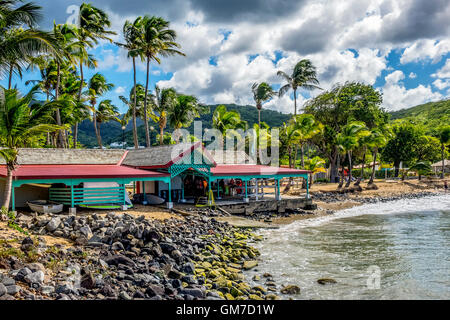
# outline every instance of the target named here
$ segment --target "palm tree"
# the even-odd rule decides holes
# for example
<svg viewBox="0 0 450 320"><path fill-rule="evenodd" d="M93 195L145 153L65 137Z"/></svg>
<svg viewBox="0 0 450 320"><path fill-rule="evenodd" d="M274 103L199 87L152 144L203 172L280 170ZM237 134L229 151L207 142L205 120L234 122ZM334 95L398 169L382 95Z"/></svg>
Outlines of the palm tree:
<svg viewBox="0 0 450 320"><path fill-rule="evenodd" d="M300 88L307 90L322 89L316 85L320 84L319 83L316 73L316 68L312 64L310 60L304 59L297 63L291 75L289 75L282 71L278 71L277 75L285 80L286 84L281 87L279 91L279 97L283 96L286 92L292 89L294 93L294 115L298 114L297 113L297 89Z"/></svg>
<svg viewBox="0 0 450 320"><path fill-rule="evenodd" d="M164 130L167 124L168 110L171 110L177 103L177 95L176 91L172 88L161 89L157 86L155 86L155 95L153 96L152 111L150 115L154 122L158 123L160 129L160 133L159 138L160 145L163 145L164 141ZM148 112L146 105L147 105L147 99L144 99L144 116L146 120ZM144 97L147 96L147 88L145 91ZM148 124L148 121L145 122Z"/></svg>
<svg viewBox="0 0 450 320"><path fill-rule="evenodd" d="M450 125L449 125L439 128L438 133L438 138L441 144L442 165L442 169L441 178L444 179L445 177L445 150L446 146L450 145Z"/></svg>
<svg viewBox="0 0 450 320"><path fill-rule="evenodd" d="M259 84L255 82L252 86L252 91L254 100L256 104L256 107L258 111L258 125L260 126L261 122L261 118L260 116L261 114L262 104L276 95L276 93L267 82L263 82Z"/></svg>
<svg viewBox="0 0 450 320"><path fill-rule="evenodd" d="M77 50L73 53L76 57L79 63L81 82L78 91L78 101L81 102L82 98L82 92L84 85L84 78L83 65L87 65L89 67L94 67L97 65L95 60L87 52L87 48L92 48L97 44L99 39L103 39L112 41L108 36L117 34L114 32L105 29L111 25L107 14L102 10L95 7L90 4L83 3L80 7L79 16L78 41ZM77 143L78 123L76 123L74 130L74 149Z"/></svg>
<svg viewBox="0 0 450 320"><path fill-rule="evenodd" d="M295 146L294 160L294 164L296 164L298 146L300 146L301 154L301 167L304 168L304 145L308 140L312 138L323 130L323 125L316 121L313 115L309 114L302 114L293 117L290 123L293 126L298 130L298 140Z"/></svg>
<svg viewBox="0 0 450 320"><path fill-rule="evenodd" d="M368 143L368 147L372 150L372 157L373 159L371 176L366 188L371 189L377 189L377 187L374 183L376 163L376 160L379 148L383 148L386 144L388 140L389 135L389 131L387 127L377 128L372 130L370 134L370 138Z"/></svg>
<svg viewBox="0 0 450 320"><path fill-rule="evenodd" d="M212 127L219 130L225 136L227 130L232 129L245 129L247 126L247 122L242 120L240 114L236 111L232 110L228 111L225 105L219 105L215 110L212 117Z"/></svg>
<svg viewBox="0 0 450 320"><path fill-rule="evenodd" d="M146 75L145 96L147 96L148 92L150 68L150 61L156 61L159 65L161 61L159 56L165 57L175 55L185 55L180 50L179 52L180 45L175 42L176 36L176 32L169 28L170 23L162 18L153 16L151 17L145 15L139 23L141 33L137 40L140 53L146 58ZM146 146L151 147L148 121L147 116L147 100L144 100L144 117L146 140Z"/></svg>
<svg viewBox="0 0 450 320"><path fill-rule="evenodd" d="M101 138L99 131L97 127L97 112L95 107L97 102L97 98L102 95L111 90L115 86L111 83L108 83L105 77L101 73L97 73L92 76L89 82L89 88L86 94L88 98L91 105L91 110L93 117L93 122L95 131L97 138L98 144L100 149L102 149L102 145Z"/></svg>
<svg viewBox="0 0 450 320"><path fill-rule="evenodd" d="M0 2L0 75L7 74L9 79L7 88L11 89L12 85L12 79L14 72L20 73L21 68L23 67L30 57L49 52L57 53L56 43L54 37L49 33L34 29L41 17L40 11L41 7L31 2L15 7L22 1L16 0L4 0Z"/></svg>
<svg viewBox="0 0 450 320"><path fill-rule="evenodd" d="M422 175L432 172L431 164L429 162L425 161L421 161L417 162L409 168L410 171L414 171L417 172L418 176L418 180L421 181Z"/></svg>
<svg viewBox="0 0 450 320"><path fill-rule="evenodd" d="M317 156L312 158L305 161L304 169L311 171L310 176L310 185L312 185L314 181L313 180L315 174L320 172L325 173L326 171L324 167L325 163L325 160Z"/></svg>
<svg viewBox="0 0 450 320"><path fill-rule="evenodd" d="M199 116L207 110L207 109L199 103L197 98L194 96L179 94L181 95L177 95L177 99L176 103L172 105L172 108L168 110L168 117L169 125L175 129L179 129L183 127L189 127L195 118L201 117Z"/></svg>
<svg viewBox="0 0 450 320"><path fill-rule="evenodd" d="M142 61L144 58L143 54L138 45L138 40L141 35L141 27L142 17L137 17L134 22L126 21L123 27L123 32L125 43L115 43L119 46L125 48L128 52L128 57L132 57L133 67L133 82L134 80L133 90L137 88L136 73L136 58L140 57ZM136 110L137 106L136 93L135 91L132 95L130 92L130 97L133 96L133 102L131 105L131 110L133 122L133 139L136 150L139 146L137 130L137 114Z"/></svg>
<svg viewBox="0 0 450 320"><path fill-rule="evenodd" d="M38 136L46 132L50 132L60 130L59 126L52 125L52 114L55 108L59 106L59 101L46 102L42 104L35 104L35 96L38 92L38 87L34 86L25 96L21 96L17 90L6 90L0 86L0 137L5 148L0 150L0 155L5 159L7 171L6 187L2 206L8 208L10 203L13 172L17 165L17 160L18 148L22 147L26 147Z"/></svg>
<svg viewBox="0 0 450 320"><path fill-rule="evenodd" d="M118 117L119 116L119 112L118 108L114 105L113 105L111 100L104 100L99 103L98 108L99 109L95 111L95 117L97 124L98 139L100 143L99 145L102 150L102 143L100 127L101 127L101 123L104 123L113 120L118 122L121 124L125 122L126 121L122 122Z"/></svg>
<svg viewBox="0 0 450 320"><path fill-rule="evenodd" d="M363 122L354 122L350 122L350 123L343 127L342 131L337 135L337 140L338 146L344 156L343 160L345 159L345 155L347 155L349 172L348 180L345 186L346 188L350 185L352 177L352 153L355 148L359 145L359 141L361 138L370 134ZM342 179L340 184L338 188L342 187L343 182L344 164L344 160L342 163Z"/></svg>

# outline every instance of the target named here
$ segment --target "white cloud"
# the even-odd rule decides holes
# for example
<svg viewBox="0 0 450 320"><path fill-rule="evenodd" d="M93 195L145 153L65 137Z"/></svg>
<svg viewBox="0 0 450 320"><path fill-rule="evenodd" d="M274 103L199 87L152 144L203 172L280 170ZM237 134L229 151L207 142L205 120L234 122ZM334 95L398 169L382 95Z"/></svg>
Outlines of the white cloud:
<svg viewBox="0 0 450 320"><path fill-rule="evenodd" d="M116 94L121 95L125 93L126 92L126 88L122 86L118 86L114 91Z"/></svg>
<svg viewBox="0 0 450 320"><path fill-rule="evenodd" d="M436 63L440 61L442 57L450 51L450 40L446 39L441 41L428 39L426 40L420 40L415 42L411 45L406 48L401 56L400 61L403 64L413 62L417 62L421 61L425 59L431 59L432 63Z"/></svg>
<svg viewBox="0 0 450 320"><path fill-rule="evenodd" d="M432 77L441 78L450 78L450 59L447 59L445 65L434 74L432 74Z"/></svg>
<svg viewBox="0 0 450 320"><path fill-rule="evenodd" d="M415 79L417 76L417 74L413 72L411 72L408 77L411 79Z"/></svg>
<svg viewBox="0 0 450 320"><path fill-rule="evenodd" d="M439 79L438 79L433 82L433 85L440 90L443 90L450 87L450 79L443 80Z"/></svg>
<svg viewBox="0 0 450 320"><path fill-rule="evenodd" d="M385 77L386 83L382 89L383 95L383 105L389 110L397 110L410 107L431 101L442 99L442 95L437 92L433 92L430 86L420 85L412 89L406 89L404 85L399 81L405 78L402 71L397 70Z"/></svg>

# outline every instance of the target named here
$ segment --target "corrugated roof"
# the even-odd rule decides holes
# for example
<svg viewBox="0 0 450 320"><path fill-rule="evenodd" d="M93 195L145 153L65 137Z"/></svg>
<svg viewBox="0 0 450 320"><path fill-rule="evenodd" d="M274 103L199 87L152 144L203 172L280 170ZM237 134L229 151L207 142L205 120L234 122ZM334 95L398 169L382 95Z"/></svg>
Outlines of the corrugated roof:
<svg viewBox="0 0 450 320"><path fill-rule="evenodd" d="M129 150L129 151L122 164L133 167L148 168L167 168L179 161L185 156L190 155L192 151L203 147L200 141L196 143L184 143L172 145L167 145L135 150ZM214 166L213 159L209 159L209 160ZM208 156L205 152L205 159L207 160Z"/></svg>
<svg viewBox="0 0 450 320"><path fill-rule="evenodd" d="M18 165L53 165L51 164L60 165L67 165L71 164L74 165L81 164L79 165L96 164L100 165L109 164L118 164L121 160L126 152L125 150L115 149L56 149L48 148L44 149L30 148L20 148L18 155ZM0 157L0 164L5 164L4 160Z"/></svg>
<svg viewBox="0 0 450 320"><path fill-rule="evenodd" d="M14 179L21 180L48 179L71 179L94 178L133 178L162 177L169 176L168 174L145 170L141 170L119 165L21 165L14 171L13 175ZM7 171L5 165L0 165L0 176L6 177Z"/></svg>
<svg viewBox="0 0 450 320"><path fill-rule="evenodd" d="M253 175L257 176L262 175L262 176L283 175L305 174L310 173L310 171L285 168L276 167L260 165L218 165L215 167L211 168L211 173L215 176L240 176Z"/></svg>

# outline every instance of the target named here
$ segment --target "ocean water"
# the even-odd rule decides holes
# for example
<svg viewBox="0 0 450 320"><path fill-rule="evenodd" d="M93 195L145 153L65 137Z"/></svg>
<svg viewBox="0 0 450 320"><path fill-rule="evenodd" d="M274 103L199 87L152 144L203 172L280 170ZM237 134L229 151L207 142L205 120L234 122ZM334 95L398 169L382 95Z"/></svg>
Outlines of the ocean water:
<svg viewBox="0 0 450 320"><path fill-rule="evenodd" d="M271 273L279 288L285 284L295 284L301 288L301 294L292 296L282 296L283 298L306 299L450 299L450 194L415 199L365 205L340 211L325 217L294 222L279 229L264 230L260 232L266 239L253 245L261 251L261 261L257 269L246 273L249 279L255 274ZM337 284L320 285L316 281L321 278L333 278Z"/></svg>

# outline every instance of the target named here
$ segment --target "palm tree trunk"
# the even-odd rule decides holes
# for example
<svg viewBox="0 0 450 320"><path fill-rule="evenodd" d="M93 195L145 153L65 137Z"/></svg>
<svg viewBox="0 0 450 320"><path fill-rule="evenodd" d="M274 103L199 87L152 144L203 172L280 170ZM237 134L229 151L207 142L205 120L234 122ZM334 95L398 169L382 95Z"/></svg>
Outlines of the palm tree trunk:
<svg viewBox="0 0 450 320"><path fill-rule="evenodd" d="M81 102L82 91L84 84L83 62L83 61L84 60L80 59L80 85L78 95L78 102ZM78 130L78 122L76 122L74 126L73 143L73 148L75 149L77 144Z"/></svg>
<svg viewBox="0 0 450 320"><path fill-rule="evenodd" d="M445 146L443 142L441 148L442 164L442 168L441 179L444 179L445 177Z"/></svg>
<svg viewBox="0 0 450 320"><path fill-rule="evenodd" d="M101 138L97 125L97 119L95 110L94 108L93 115L93 121L95 133L96 135L99 148L102 149L102 143Z"/></svg>
<svg viewBox="0 0 450 320"><path fill-rule="evenodd" d="M134 97L132 114L133 120L133 137L135 149L138 149L139 147L138 137L137 130L136 109L137 102L136 91L136 87L137 83L136 78L136 66L135 57L133 57L133 64L134 84Z"/></svg>
<svg viewBox="0 0 450 320"><path fill-rule="evenodd" d="M348 151L348 156L349 164L348 168L349 168L348 180L345 186L347 188L349 187L352 179L352 152L350 151Z"/></svg>
<svg viewBox="0 0 450 320"><path fill-rule="evenodd" d="M294 89L294 108L295 106L294 112L294 116L297 115L297 100L296 89Z"/></svg>
<svg viewBox="0 0 450 320"><path fill-rule="evenodd" d="M73 149L76 149L77 148L77 144L78 130L78 122L76 122L74 126L73 137Z"/></svg>
<svg viewBox="0 0 450 320"><path fill-rule="evenodd" d="M147 61L146 78L145 94L144 99L144 117L145 127L146 143L146 147L149 148L150 148L150 141L149 126L147 116L147 96L148 92L149 76L149 69L150 59L151 58L147 57Z"/></svg>
<svg viewBox="0 0 450 320"><path fill-rule="evenodd" d="M5 185L5 190L2 207L9 209L11 196L12 186L12 170L11 170L9 165L7 165L7 177Z"/></svg>
<svg viewBox="0 0 450 320"><path fill-rule="evenodd" d="M345 158L345 153L344 156L342 160L341 167L340 181L338 187L338 189L342 188L342 187L344 183L344 174L345 166L344 168Z"/></svg>
<svg viewBox="0 0 450 320"><path fill-rule="evenodd" d="M368 185L373 185L374 183L375 172L376 160L377 152L377 148L375 148L373 154L373 165L372 170L371 177L368 183Z"/></svg>
<svg viewBox="0 0 450 320"><path fill-rule="evenodd" d="M293 167L296 168L296 164L298 153L298 144L296 144L295 147L294 158Z"/></svg>
<svg viewBox="0 0 450 320"><path fill-rule="evenodd" d="M362 166L360 176L356 182L355 182L354 186L359 186L360 183L364 177L365 157L366 159L366 147L364 150L362 161Z"/></svg>
<svg viewBox="0 0 450 320"><path fill-rule="evenodd" d="M304 160L304 147L302 143L301 145L301 150L300 148L301 156L301 168L303 169L305 167Z"/></svg>
<svg viewBox="0 0 450 320"><path fill-rule="evenodd" d="M55 100L57 101L59 98L60 75L60 63L57 63L57 82L55 90ZM59 148L63 148L65 143L64 130L59 130L58 133L58 140L57 147ZM58 126L62 126L60 110L58 107L56 110L56 121Z"/></svg>
<svg viewBox="0 0 450 320"><path fill-rule="evenodd" d="M261 111L262 110L258 109L258 125L260 129L261 127Z"/></svg>
<svg viewBox="0 0 450 320"><path fill-rule="evenodd" d="M13 65L10 66L9 74L8 89L9 90L11 89L12 85L13 68Z"/></svg>
<svg viewBox="0 0 450 320"><path fill-rule="evenodd" d="M163 137L164 132L164 128L161 124L160 126L160 145L163 145L164 142Z"/></svg>

